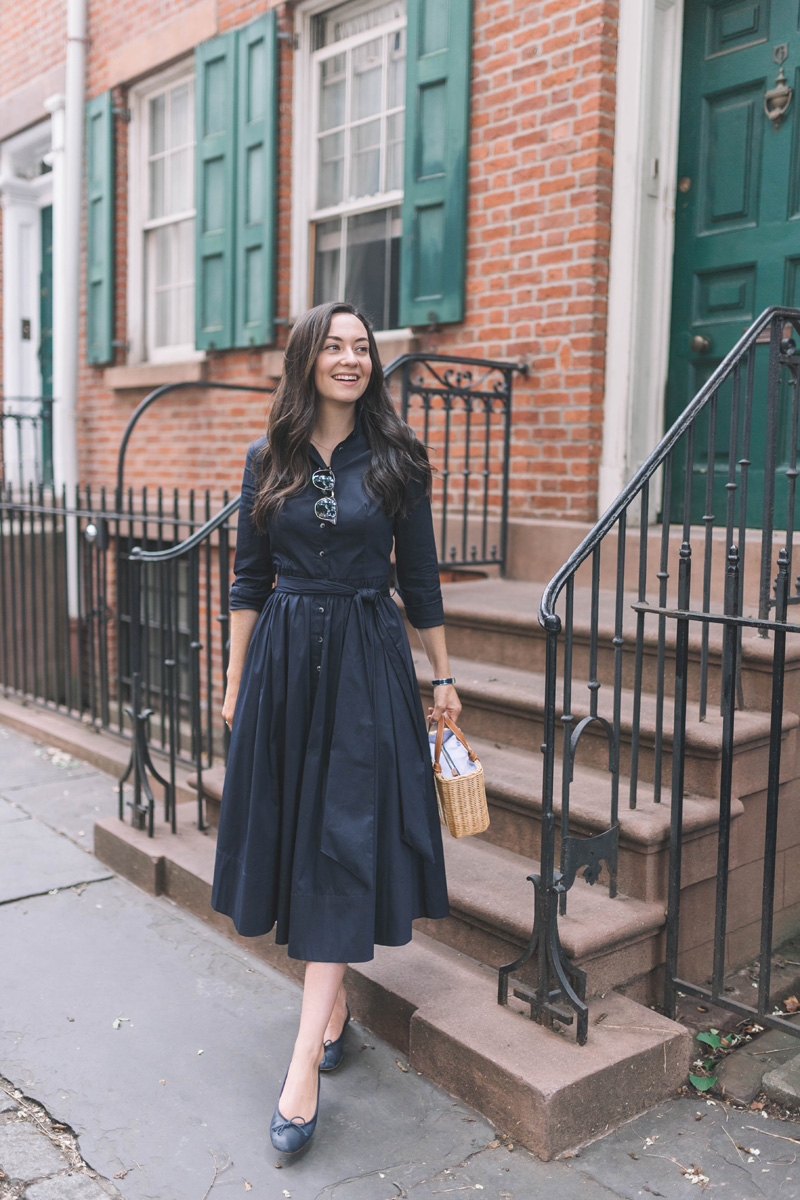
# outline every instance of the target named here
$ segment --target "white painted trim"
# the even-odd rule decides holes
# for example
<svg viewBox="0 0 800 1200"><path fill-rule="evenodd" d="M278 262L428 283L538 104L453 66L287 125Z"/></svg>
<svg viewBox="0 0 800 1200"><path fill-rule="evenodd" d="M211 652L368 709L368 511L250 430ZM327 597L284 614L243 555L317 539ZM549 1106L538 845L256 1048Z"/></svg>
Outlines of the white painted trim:
<svg viewBox="0 0 800 1200"><path fill-rule="evenodd" d="M49 157L52 146L52 124L49 117L0 144L0 205L3 215L2 255L4 268L3 306L3 366L2 387L6 412L15 412L14 397L41 397L43 390L38 352L40 337L41 210L54 202L54 172L26 177L18 172L33 169L39 161ZM33 465L37 457L32 430L24 425L22 433L22 454L18 455L16 437L8 437L5 448L6 480L16 485L24 485L34 480ZM22 319L30 320L30 338L22 339ZM19 405L17 411L33 413L32 405Z"/></svg>
<svg viewBox="0 0 800 1200"><path fill-rule="evenodd" d="M128 365L134 366L149 363L194 362L206 360L205 352L191 345L160 348L147 357L145 324L143 215L146 210L146 173L143 168L146 148L146 102L150 95L181 80L194 78L194 58L185 57L167 69L148 77L130 89L128 102L132 117L128 129L128 188L127 309Z"/></svg>
<svg viewBox="0 0 800 1200"><path fill-rule="evenodd" d="M603 448L599 477L598 512L605 512L663 434L665 392L668 358L681 73L683 0L621 0L620 8L611 233L608 329L606 351ZM655 517L658 505L657 489L652 489L650 519Z"/></svg>

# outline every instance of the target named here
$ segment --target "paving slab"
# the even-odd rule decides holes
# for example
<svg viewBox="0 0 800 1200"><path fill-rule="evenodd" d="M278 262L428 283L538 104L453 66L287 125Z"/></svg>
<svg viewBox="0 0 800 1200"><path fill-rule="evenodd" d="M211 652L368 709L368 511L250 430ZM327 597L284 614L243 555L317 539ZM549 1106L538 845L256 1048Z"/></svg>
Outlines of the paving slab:
<svg viewBox="0 0 800 1200"><path fill-rule="evenodd" d="M4 827L0 865L0 904L45 892L55 888L70 887L84 882L110 878L110 871L91 855L60 834L37 821L28 820L7 823Z"/></svg>
<svg viewBox="0 0 800 1200"><path fill-rule="evenodd" d="M0 798L0 825L16 821L28 819L28 814L7 800Z"/></svg>
<svg viewBox="0 0 800 1200"><path fill-rule="evenodd" d="M72 1172L58 1175L31 1185L26 1189L21 1200L108 1200L108 1192L97 1182L83 1173Z"/></svg>
<svg viewBox="0 0 800 1200"><path fill-rule="evenodd" d="M796 1110L800 1109L800 1053L781 1065L773 1068L764 1074L762 1085L767 1097L771 1100L790 1109Z"/></svg>
<svg viewBox="0 0 800 1200"><path fill-rule="evenodd" d="M42 1134L26 1123L7 1123L0 1126L0 1168L9 1180L25 1180L69 1168L69 1159Z"/></svg>
<svg viewBox="0 0 800 1200"><path fill-rule="evenodd" d="M96 769L63 751L59 751L26 737L22 737L5 728L0 728L0 792L7 796L18 787L28 787L38 782L48 783L59 777L69 779L74 779L92 774Z"/></svg>
<svg viewBox="0 0 800 1200"><path fill-rule="evenodd" d="M728 1055L715 1071L718 1080L713 1091L736 1104L749 1105L762 1089L762 1081L765 1073L776 1067L780 1067L796 1055L800 1049L800 1038L782 1029L769 1029ZM795 1018L788 1018L795 1024L800 1024Z"/></svg>
<svg viewBox="0 0 800 1200"><path fill-rule="evenodd" d="M668 1101L589 1146L574 1160L592 1179L613 1189L625 1200L640 1200L644 1197L726 1196L734 1200L796 1200L800 1194L800 1149L800 1124L772 1120L750 1110L742 1111L701 1096ZM695 1186L683 1170L697 1165L708 1182L699 1181Z"/></svg>
<svg viewBox="0 0 800 1200"><path fill-rule="evenodd" d="M62 772L49 782L42 782L7 790L0 784L0 796L6 796L5 804L11 801L11 806L22 815L34 816L57 831L65 834L91 850L93 823L100 818L117 814L118 808L116 785L105 775L91 768L91 773L64 776Z"/></svg>

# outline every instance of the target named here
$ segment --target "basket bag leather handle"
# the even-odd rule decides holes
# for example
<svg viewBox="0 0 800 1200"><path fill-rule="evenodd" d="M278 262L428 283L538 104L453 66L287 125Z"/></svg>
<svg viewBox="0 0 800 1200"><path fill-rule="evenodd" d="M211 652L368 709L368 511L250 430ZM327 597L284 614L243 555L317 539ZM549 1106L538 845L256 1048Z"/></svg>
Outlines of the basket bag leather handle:
<svg viewBox="0 0 800 1200"><path fill-rule="evenodd" d="M444 728L445 723L461 742L467 750L471 762L477 761L477 754L472 750L458 726L445 714L438 718L433 769L437 774L441 773L440 757L443 740Z"/></svg>

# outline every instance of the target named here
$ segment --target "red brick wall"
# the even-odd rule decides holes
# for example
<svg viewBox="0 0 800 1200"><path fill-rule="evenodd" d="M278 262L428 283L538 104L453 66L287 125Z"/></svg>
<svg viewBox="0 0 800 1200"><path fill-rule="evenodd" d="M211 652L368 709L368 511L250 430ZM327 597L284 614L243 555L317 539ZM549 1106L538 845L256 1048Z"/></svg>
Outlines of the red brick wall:
<svg viewBox="0 0 800 1200"><path fill-rule="evenodd" d="M614 112L617 0L475 0L467 265L467 310L464 324L419 333L424 348L527 361L529 378L515 382L510 516L593 518L601 441ZM263 430L263 398L208 393L183 394L148 414L130 448L128 479L137 482L237 488L246 443ZM112 484L117 445L125 422L144 392L110 392L101 369L83 366L81 375L80 448L82 477ZM127 6L92 0L90 16L89 96L108 86L107 58L123 41L186 8L185 0L139 0ZM277 313L281 319L289 316L292 51L281 41ZM117 339L126 337L126 185L127 128L120 123L117 132ZM264 382L268 352L211 355L208 379ZM264 1L218 0L218 29L242 24L264 9ZM278 4L282 27L290 28L289 5Z"/></svg>
<svg viewBox="0 0 800 1200"><path fill-rule="evenodd" d="M2 7L2 32L0 36L0 96L11 93L35 76L63 62L66 50L66 0L6 0Z"/></svg>

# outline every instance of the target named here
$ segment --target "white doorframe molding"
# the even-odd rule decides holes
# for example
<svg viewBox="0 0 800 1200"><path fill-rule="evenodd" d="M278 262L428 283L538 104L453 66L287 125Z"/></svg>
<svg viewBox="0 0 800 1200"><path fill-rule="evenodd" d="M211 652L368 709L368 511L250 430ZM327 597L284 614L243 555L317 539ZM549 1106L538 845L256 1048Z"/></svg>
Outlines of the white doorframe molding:
<svg viewBox="0 0 800 1200"><path fill-rule="evenodd" d="M598 490L598 512L604 512L653 449L663 433L665 391L668 359L681 72L683 0L621 0L620 6L610 259L609 300L604 403L603 444ZM650 519L655 517L658 505L657 489L652 489Z"/></svg>
<svg viewBox="0 0 800 1200"><path fill-rule="evenodd" d="M17 398L38 398L42 392L41 372L38 355L40 329L41 209L54 203L52 172L40 173L40 164L51 150L51 120L47 118L0 144L0 205L3 215L2 245L4 270L3 303L3 363L2 386L5 412L32 413L29 405L15 403ZM33 467L39 452L31 427L23 425L18 438L8 438L5 447L6 479L17 487L34 480ZM23 319L27 324L26 336L22 331Z"/></svg>

